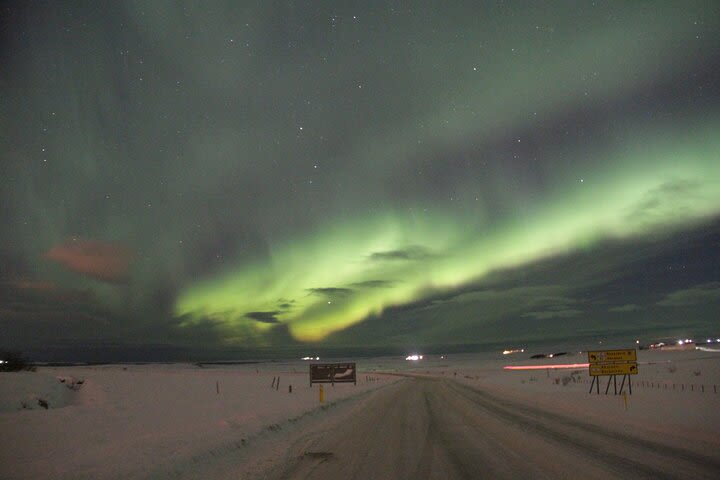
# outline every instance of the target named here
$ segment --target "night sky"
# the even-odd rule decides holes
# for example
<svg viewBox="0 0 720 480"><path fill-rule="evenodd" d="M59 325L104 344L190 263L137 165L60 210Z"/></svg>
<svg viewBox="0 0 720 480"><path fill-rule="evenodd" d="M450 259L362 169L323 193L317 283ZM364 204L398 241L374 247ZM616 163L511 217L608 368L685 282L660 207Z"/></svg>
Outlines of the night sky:
<svg viewBox="0 0 720 480"><path fill-rule="evenodd" d="M192 352L313 350L318 348L395 349L563 339L693 337L720 333L720 2L610 2L572 1L556 2L238 2L99 2L3 2L0 20L0 345L54 358L86 355L90 352Z"/></svg>

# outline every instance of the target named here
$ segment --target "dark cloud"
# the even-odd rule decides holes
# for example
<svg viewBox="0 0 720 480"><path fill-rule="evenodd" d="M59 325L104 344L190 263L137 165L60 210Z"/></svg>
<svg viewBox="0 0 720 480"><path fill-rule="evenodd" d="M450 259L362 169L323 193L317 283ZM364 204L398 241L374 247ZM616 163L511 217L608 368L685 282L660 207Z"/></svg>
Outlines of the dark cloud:
<svg viewBox="0 0 720 480"><path fill-rule="evenodd" d="M448 302L458 304L482 302L493 302L500 301L507 302L510 308L521 306L528 308L541 308L551 310L561 310L580 301L570 296L572 288L566 285L559 284L555 285L551 284L545 285L534 285L485 288L480 287L474 290L460 292L453 295L449 295L444 299L435 300L432 306L440 306Z"/></svg>
<svg viewBox="0 0 720 480"><path fill-rule="evenodd" d="M245 313L244 317L263 323L269 323L273 324L281 322L276 316L282 313L281 311L256 311L254 312L249 312Z"/></svg>
<svg viewBox="0 0 720 480"><path fill-rule="evenodd" d="M639 305L630 303L632 304L627 304L619 306L612 307L607 310L610 312L622 313L627 312L633 312L638 311L643 309L643 307Z"/></svg>
<svg viewBox="0 0 720 480"><path fill-rule="evenodd" d="M498 312L498 308L508 314L515 312L521 312L522 317L539 319L568 318L584 313L575 306L582 302L571 296L572 288L565 285L538 285L525 287L516 287L505 289L485 289L474 291L464 292L447 300L433 302L433 308L444 307L448 302L460 305L494 305L494 309Z"/></svg>
<svg viewBox="0 0 720 480"><path fill-rule="evenodd" d="M411 261L424 260L430 258L437 257L437 254L422 246L410 246L403 249L386 251L374 252L369 256L370 260L375 261Z"/></svg>
<svg viewBox="0 0 720 480"><path fill-rule="evenodd" d="M534 318L539 320L543 320L559 318L570 318L575 317L582 314L584 311L573 309L563 309L559 308L545 311L534 311L525 313L521 316Z"/></svg>
<svg viewBox="0 0 720 480"><path fill-rule="evenodd" d="M712 282L704 284L697 285L690 288L676 291L669 294L662 300L657 305L668 307L679 307L697 305L710 304L720 302L720 282Z"/></svg>
<svg viewBox="0 0 720 480"><path fill-rule="evenodd" d="M353 294L353 290L349 288L327 287L323 288L311 288L306 290L314 295L319 295L328 297L339 298L346 297Z"/></svg>
<svg viewBox="0 0 720 480"><path fill-rule="evenodd" d="M291 309L296 302L297 301L283 298L279 298L277 301L277 308L283 311L287 311Z"/></svg>
<svg viewBox="0 0 720 480"><path fill-rule="evenodd" d="M627 221L638 223L653 223L661 221L671 215L684 215L686 211L691 211L691 204L701 198L702 184L699 180L676 179L667 182L645 193L642 199L627 215Z"/></svg>

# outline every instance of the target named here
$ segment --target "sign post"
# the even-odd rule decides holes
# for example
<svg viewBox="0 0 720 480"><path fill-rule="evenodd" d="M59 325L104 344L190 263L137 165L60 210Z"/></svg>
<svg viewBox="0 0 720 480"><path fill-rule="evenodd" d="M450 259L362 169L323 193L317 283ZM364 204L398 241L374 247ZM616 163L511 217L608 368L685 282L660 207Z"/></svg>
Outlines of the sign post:
<svg viewBox="0 0 720 480"><path fill-rule="evenodd" d="M599 394L600 376L608 376L608 382L604 394L608 394L611 381L613 382L615 396L622 393L627 380L629 394L632 394L631 379L630 375L638 375L637 352L634 348L624 350L612 350L588 351L589 375L593 377L589 393L595 388L597 394ZM617 375L623 376L619 391L617 387Z"/></svg>

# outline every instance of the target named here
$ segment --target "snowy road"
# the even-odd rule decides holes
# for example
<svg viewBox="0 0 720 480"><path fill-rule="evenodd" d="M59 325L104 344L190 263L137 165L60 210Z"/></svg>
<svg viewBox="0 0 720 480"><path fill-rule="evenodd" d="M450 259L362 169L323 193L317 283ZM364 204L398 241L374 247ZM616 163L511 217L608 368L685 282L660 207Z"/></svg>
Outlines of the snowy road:
<svg viewBox="0 0 720 480"><path fill-rule="evenodd" d="M294 440L285 459L271 472L265 472L262 478L303 479L394 479L563 478L716 478L720 469L720 454L711 457L692 451L692 444L686 450L666 445L654 439L640 438L629 432L617 432L570 417L561 416L530 406L509 402L451 380L422 378L410 378L386 389L361 408L338 418L331 427L309 432Z"/></svg>

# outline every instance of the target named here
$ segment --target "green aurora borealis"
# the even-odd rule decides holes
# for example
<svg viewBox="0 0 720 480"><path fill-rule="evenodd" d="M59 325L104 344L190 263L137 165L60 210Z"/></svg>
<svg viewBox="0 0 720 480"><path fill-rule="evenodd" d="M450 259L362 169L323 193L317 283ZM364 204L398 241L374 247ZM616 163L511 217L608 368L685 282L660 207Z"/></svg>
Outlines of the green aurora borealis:
<svg viewBox="0 0 720 480"><path fill-rule="evenodd" d="M711 217L720 211L720 163L714 155L720 148L720 137L712 138L712 131L720 131L716 126L687 139L684 146L655 139L652 150L623 152L628 158L599 158L601 164L633 165L636 172L620 167L615 171L592 171L591 180L546 194L548 198L488 227L483 215L476 212L455 212L449 208L409 215L390 212L371 218L335 221L336 225L273 247L268 258L223 273L212 279L194 284L180 295L176 308L178 315L190 315L189 321L211 318L230 327L229 335L238 325L244 335L262 332L272 325L241 316L239 312L273 312L276 319L287 324L294 338L306 341L316 340L362 320L371 314L380 314L385 307L414 301L430 290L454 288L477 279L494 270L520 266L550 256L592 246L603 239L645 235L685 227ZM692 148L699 140L703 141L703 149Z"/></svg>
<svg viewBox="0 0 720 480"><path fill-rule="evenodd" d="M91 345L279 349L289 346L379 346L396 348L585 335L714 334L720 299L720 9L716 2L554 2L533 7L521 2L396 3L302 2L140 2L8 3L3 6L2 64L7 66L0 85L1 175L0 323L12 348L81 350Z"/></svg>

